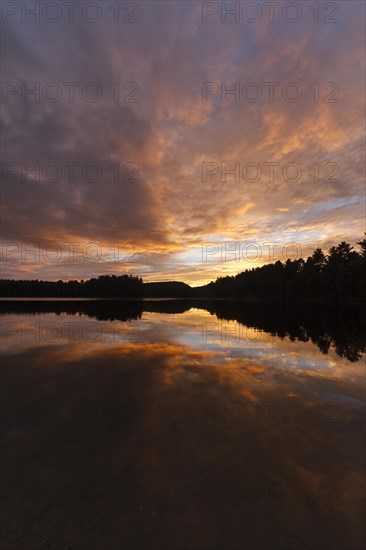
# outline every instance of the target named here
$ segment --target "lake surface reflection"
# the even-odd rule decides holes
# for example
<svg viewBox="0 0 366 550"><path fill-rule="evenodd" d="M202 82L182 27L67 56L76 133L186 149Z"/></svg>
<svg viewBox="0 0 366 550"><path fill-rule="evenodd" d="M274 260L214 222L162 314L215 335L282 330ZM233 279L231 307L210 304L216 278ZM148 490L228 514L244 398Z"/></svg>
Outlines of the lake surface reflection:
<svg viewBox="0 0 366 550"><path fill-rule="evenodd" d="M247 548L275 548L358 549L364 546L364 392L366 337L365 311L287 310L234 303L177 300L128 302L108 301L5 301L0 302L2 351L2 519L4 548L143 549L241 550Z"/></svg>

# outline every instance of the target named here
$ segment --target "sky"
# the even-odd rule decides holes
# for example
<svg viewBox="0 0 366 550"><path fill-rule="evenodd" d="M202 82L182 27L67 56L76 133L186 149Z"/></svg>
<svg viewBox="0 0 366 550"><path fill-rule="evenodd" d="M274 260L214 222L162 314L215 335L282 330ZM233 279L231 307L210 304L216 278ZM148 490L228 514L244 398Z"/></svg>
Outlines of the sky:
<svg viewBox="0 0 366 550"><path fill-rule="evenodd" d="M104 274L135 274L147 281L180 280L195 286L279 259L306 257L319 245L326 249L344 239L354 245L365 232L364 102L365 50L365 3L360 1L318 2L235 2L161 1L104 2L1 2L1 69L1 181L2 277L18 279L84 279Z"/></svg>

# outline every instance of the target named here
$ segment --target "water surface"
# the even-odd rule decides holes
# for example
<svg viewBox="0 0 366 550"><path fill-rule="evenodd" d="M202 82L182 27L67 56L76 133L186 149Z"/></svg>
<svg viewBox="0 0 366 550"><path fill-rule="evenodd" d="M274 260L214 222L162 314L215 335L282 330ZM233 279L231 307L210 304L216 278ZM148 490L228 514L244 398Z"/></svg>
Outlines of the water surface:
<svg viewBox="0 0 366 550"><path fill-rule="evenodd" d="M181 301L32 301L1 302L2 378L2 537L5 548L142 549L240 550L246 548L362 548L364 527L363 436L364 427L365 319L362 311L327 312L322 309L290 310L225 302Z"/></svg>

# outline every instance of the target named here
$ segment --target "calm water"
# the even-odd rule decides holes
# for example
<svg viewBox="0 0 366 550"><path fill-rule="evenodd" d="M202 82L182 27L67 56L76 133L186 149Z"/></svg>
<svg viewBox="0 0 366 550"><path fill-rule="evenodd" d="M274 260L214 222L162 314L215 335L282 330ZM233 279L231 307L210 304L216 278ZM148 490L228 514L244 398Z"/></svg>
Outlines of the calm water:
<svg viewBox="0 0 366 550"><path fill-rule="evenodd" d="M104 549L216 550L273 549L358 549L364 546L364 398L366 331L365 313L358 310L338 312L316 309L284 311L274 307L261 308L226 302L175 301L130 302L86 301L1 301L2 381L2 540L5 548L24 549L42 548L83 550Z"/></svg>

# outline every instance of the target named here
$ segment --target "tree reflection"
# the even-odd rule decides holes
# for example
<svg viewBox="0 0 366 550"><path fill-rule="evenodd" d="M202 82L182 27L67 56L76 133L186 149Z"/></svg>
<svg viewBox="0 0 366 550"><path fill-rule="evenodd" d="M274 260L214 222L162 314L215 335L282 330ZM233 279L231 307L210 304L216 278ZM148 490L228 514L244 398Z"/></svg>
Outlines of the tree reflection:
<svg viewBox="0 0 366 550"><path fill-rule="evenodd" d="M331 348L340 356L351 362L358 362L366 349L366 311L356 305L341 309L326 308L322 306L294 306L250 304L238 301L220 300L171 299L173 300L56 300L39 301L35 300L25 301L0 301L0 314L40 314L49 313L73 315L85 315L103 321L120 321L125 322L140 319L144 311L159 313L181 314L193 308L203 309L216 316L218 320L233 320L249 328L260 330L283 339L288 337L290 341L313 342L323 354L327 354Z"/></svg>

